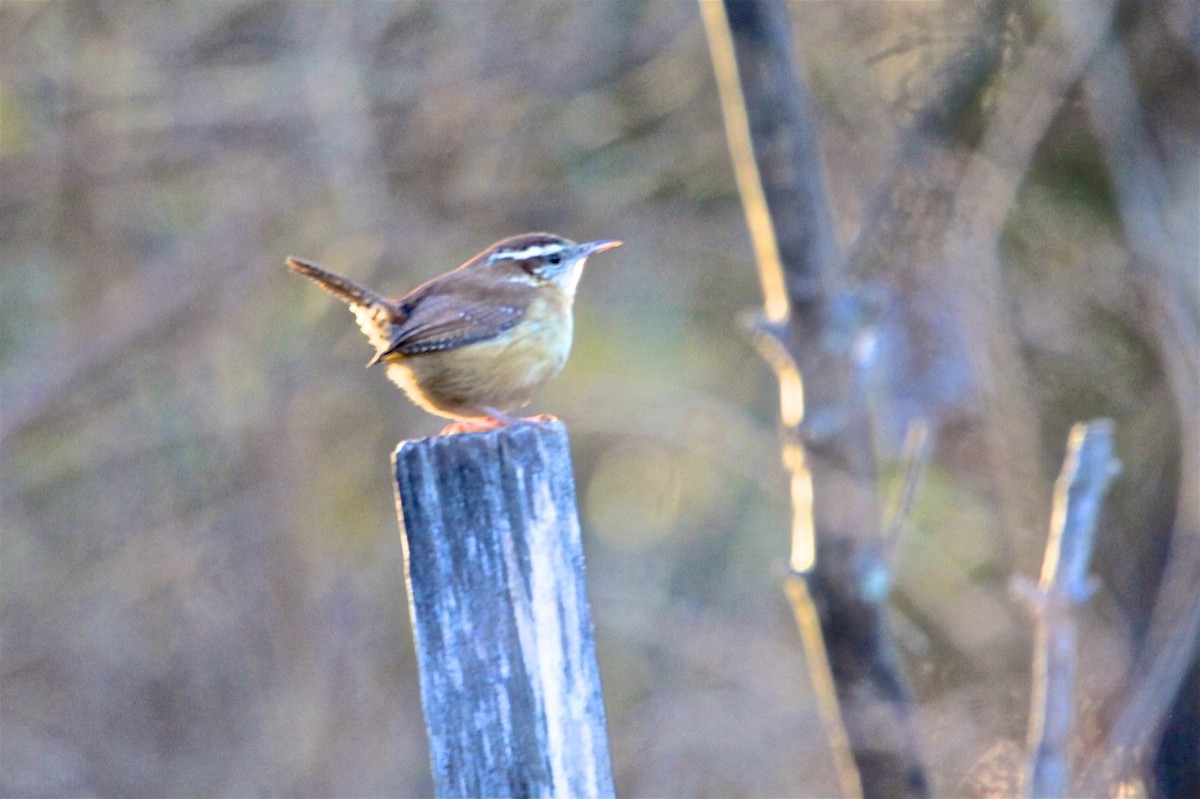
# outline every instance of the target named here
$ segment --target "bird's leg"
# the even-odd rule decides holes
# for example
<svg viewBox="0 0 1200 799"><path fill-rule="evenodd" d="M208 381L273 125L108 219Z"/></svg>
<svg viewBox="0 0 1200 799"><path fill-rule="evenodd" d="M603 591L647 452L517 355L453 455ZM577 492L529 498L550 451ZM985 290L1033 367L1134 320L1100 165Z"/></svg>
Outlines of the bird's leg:
<svg viewBox="0 0 1200 799"><path fill-rule="evenodd" d="M551 414L540 414L529 417L515 417L495 408L485 406L482 410L485 415L481 417L460 420L447 425L441 430L441 435L448 435L471 432L481 432L524 423L538 423L555 422L559 419Z"/></svg>
<svg viewBox="0 0 1200 799"><path fill-rule="evenodd" d="M539 423L554 422L559 421L557 417L551 414L540 414L528 417L515 417L491 407L486 407L482 410L491 418L505 426L523 423Z"/></svg>
<svg viewBox="0 0 1200 799"><path fill-rule="evenodd" d="M506 413L496 408L485 405L482 409L486 415L488 417L496 422L498 426L508 426L519 423L521 420Z"/></svg>
<svg viewBox="0 0 1200 799"><path fill-rule="evenodd" d="M448 435L469 432L480 432L510 426L521 421L495 408L485 406L480 409L483 413L480 417L465 419L448 424L442 430L442 435Z"/></svg>
<svg viewBox="0 0 1200 799"><path fill-rule="evenodd" d="M478 417L451 422L442 428L441 435L452 435L461 433L482 432L508 426L490 417Z"/></svg>

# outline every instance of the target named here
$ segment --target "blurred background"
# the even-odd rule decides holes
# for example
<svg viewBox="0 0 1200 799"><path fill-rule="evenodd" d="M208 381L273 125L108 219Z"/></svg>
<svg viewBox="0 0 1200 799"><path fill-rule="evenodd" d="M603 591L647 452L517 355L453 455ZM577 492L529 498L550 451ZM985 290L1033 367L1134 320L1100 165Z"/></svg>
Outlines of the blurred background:
<svg viewBox="0 0 1200 799"><path fill-rule="evenodd" d="M395 296L457 265L503 235L546 229L576 239L622 238L626 246L589 264L576 305L576 342L569 365L529 411L556 413L570 428L617 789L621 796L831 795L837 788L791 615L777 584L787 551L791 507L779 458L776 383L736 322L761 299L697 8L692 2L333 3L263 0L133 3L83 0L0 4L0 429L3 539L0 608L0 794L428 796L431 786L389 467L395 443L441 429L365 362L372 354L345 307L283 268L286 254L310 258ZM1028 707L1029 621L1007 593L1009 576L1038 562L1041 543L1010 535L1010 475L1028 479L1038 535L1047 529L1051 486L1072 421L1112 415L1125 468L1098 544L1099 593L1085 611L1082 694L1095 699L1080 723L1098 738L1130 678L1169 557L1188 425L1163 341L1134 278L1113 184L1081 90L1073 89L1044 136L1003 228L1001 317L1018 360L982 379L963 366L975 321L972 264L929 261L912 225L857 262L902 322L915 307L934 348L895 334L880 378L881 457L891 465L904 421L933 406L944 428L899 555L894 626L918 700L921 745L939 794L961 793L965 774L1020 747ZM1048 22L1036 7L973 1L796 3L790 10L817 107L829 186L847 248L859 238L881 189L947 82L966 85L937 140L968 150L986 127L990 104ZM1176 253L1198 251L1197 14L1190 4L1160 0L1123 9L1117 20L1154 149L1164 161ZM977 407L980 389L1019 385L1027 448L998 463L994 420ZM1186 320L1196 321L1196 261L1183 259L1166 278ZM915 190L921 200L954 195L955 172L930 167Z"/></svg>

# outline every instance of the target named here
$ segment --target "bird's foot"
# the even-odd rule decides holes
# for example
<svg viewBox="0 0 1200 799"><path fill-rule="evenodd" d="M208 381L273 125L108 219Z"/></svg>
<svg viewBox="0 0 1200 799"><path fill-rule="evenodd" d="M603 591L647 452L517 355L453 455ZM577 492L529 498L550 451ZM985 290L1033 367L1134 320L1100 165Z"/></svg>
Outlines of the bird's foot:
<svg viewBox="0 0 1200 799"><path fill-rule="evenodd" d="M515 417L491 408L486 409L487 416L461 420L448 424L442 429L441 434L446 435L474 432L483 432L522 423L544 423L557 422L559 418L551 414L539 414L529 417Z"/></svg>
<svg viewBox="0 0 1200 799"><path fill-rule="evenodd" d="M529 417L524 417L520 420L523 421L533 423L551 423L559 421L558 417L552 414L542 413Z"/></svg>
<svg viewBox="0 0 1200 799"><path fill-rule="evenodd" d="M482 432L508 426L505 422L486 417L461 420L450 423L443 427L440 435L452 435L461 433Z"/></svg>
<svg viewBox="0 0 1200 799"><path fill-rule="evenodd" d="M497 409L490 407L483 408L486 415L491 419L499 423L499 426L506 426L524 423L539 423L554 422L558 421L557 417L551 414L540 414L528 417L515 417Z"/></svg>

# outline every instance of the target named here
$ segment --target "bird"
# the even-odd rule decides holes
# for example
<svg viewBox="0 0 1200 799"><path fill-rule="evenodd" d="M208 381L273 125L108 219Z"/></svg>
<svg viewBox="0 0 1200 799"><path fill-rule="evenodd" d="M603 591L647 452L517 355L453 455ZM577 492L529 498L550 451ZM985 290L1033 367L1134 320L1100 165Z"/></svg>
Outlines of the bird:
<svg viewBox="0 0 1200 799"><path fill-rule="evenodd" d="M573 301L587 258L622 245L621 241L608 239L579 243L551 233L533 232L502 239L451 271L423 283L403 297L394 300L314 263L291 256L286 259L287 268L316 282L322 289L349 304L360 328L376 351L367 366L384 365L388 376L419 408L455 421L443 429L443 434L480 431L527 421L554 419L546 414L526 421L510 414L529 403L538 389L563 370L573 341Z"/></svg>

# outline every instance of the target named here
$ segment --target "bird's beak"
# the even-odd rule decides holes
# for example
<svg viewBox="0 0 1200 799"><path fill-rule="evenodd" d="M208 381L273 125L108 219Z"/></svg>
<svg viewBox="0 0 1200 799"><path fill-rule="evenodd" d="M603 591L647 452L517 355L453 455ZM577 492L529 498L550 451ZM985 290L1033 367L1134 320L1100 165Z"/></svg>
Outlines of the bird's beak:
<svg viewBox="0 0 1200 799"><path fill-rule="evenodd" d="M581 256L586 257L622 246L623 242L618 240L599 240L578 245L577 253Z"/></svg>

